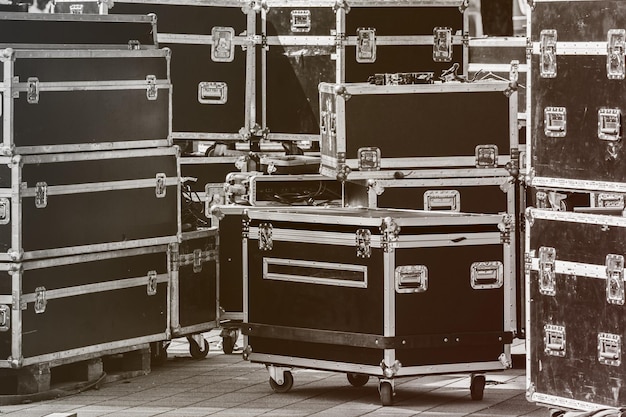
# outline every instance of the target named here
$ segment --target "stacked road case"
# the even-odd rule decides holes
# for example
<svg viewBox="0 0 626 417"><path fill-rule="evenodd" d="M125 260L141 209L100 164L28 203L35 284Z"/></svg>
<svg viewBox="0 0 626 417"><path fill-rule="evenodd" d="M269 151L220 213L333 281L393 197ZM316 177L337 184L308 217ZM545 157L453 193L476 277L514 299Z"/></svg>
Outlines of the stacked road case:
<svg viewBox="0 0 626 417"><path fill-rule="evenodd" d="M626 4L621 1L535 1L529 22L529 34L532 49L529 117L529 184L534 188L535 206L527 209L526 260L528 346L527 371L528 399L548 406L587 411L608 409L615 411L625 403L624 378L624 266L624 160L622 120L625 82L624 47L626 40Z"/></svg>

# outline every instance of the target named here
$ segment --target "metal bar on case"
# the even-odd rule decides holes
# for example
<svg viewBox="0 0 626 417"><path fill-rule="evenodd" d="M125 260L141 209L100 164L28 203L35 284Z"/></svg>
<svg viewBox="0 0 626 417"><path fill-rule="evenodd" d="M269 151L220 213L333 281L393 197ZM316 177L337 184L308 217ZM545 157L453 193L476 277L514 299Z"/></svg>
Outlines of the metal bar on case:
<svg viewBox="0 0 626 417"><path fill-rule="evenodd" d="M606 56L608 52L607 49L607 42L556 42L556 56L571 55L593 55ZM541 46L539 42L533 42L532 47L532 54L537 55L541 54Z"/></svg>
<svg viewBox="0 0 626 417"><path fill-rule="evenodd" d="M223 133L197 132L172 132L172 139L189 140L195 140L218 141L222 140L231 141L241 141L242 137L240 133Z"/></svg>
<svg viewBox="0 0 626 417"><path fill-rule="evenodd" d="M55 92L78 91L91 91L146 90L146 80L128 80L110 81L105 81L55 82L38 82L38 92ZM157 79L151 86L158 89L167 89L171 88L171 84L169 80L161 80ZM29 83L14 83L14 92L29 92Z"/></svg>
<svg viewBox="0 0 626 417"><path fill-rule="evenodd" d="M566 222L587 224L602 225L620 227L626 227L626 217L609 215L602 215L583 213L567 212L529 208L528 211L530 218L535 219L553 220Z"/></svg>
<svg viewBox="0 0 626 417"><path fill-rule="evenodd" d="M311 45L316 46L336 46L336 38L328 36L284 36L269 36L265 38L265 44L271 46L283 45L294 46L307 46Z"/></svg>
<svg viewBox="0 0 626 417"><path fill-rule="evenodd" d="M168 44L186 44L209 45L214 45L213 35L191 34L159 33L158 33L157 38L159 43ZM251 46L255 43L250 37L234 36L231 41L232 45L243 46Z"/></svg>
<svg viewBox="0 0 626 417"><path fill-rule="evenodd" d="M102 292L137 287L146 286L147 281L145 276L144 277L130 278L119 280L102 282L71 287L60 288L58 289L46 289L46 300L49 300ZM35 302L36 295L33 292L29 294L23 294L21 300L26 304ZM169 277L166 272L165 274L156 274L156 283L165 283L169 282Z"/></svg>
<svg viewBox="0 0 626 417"><path fill-rule="evenodd" d="M401 158L381 158L380 165L380 169L395 168L411 168L434 167L448 167L471 166L476 166L476 156L448 156L446 157L423 157ZM358 159L347 159L346 162L351 169L355 172L359 169ZM510 160L510 155L506 155L498 154L498 161L499 165L503 165Z"/></svg>
<svg viewBox="0 0 626 417"><path fill-rule="evenodd" d="M470 246L477 246L493 244L501 244L501 233L497 232L486 232L484 233L450 234L430 235L424 235L408 236L400 235L397 241L392 243L393 247L398 248L434 247Z"/></svg>
<svg viewBox="0 0 626 417"><path fill-rule="evenodd" d="M95 183L74 184L66 185L47 185L47 196L58 195L83 194L94 192L100 192L146 188L155 187L155 178L147 178L149 179L126 180ZM35 197L38 190L34 187L30 187L23 190L21 196L24 197ZM179 179L170 177L165 179L164 186L174 186L178 184Z"/></svg>
<svg viewBox="0 0 626 417"><path fill-rule="evenodd" d="M480 70L491 72L504 72L508 73L511 68L511 64L493 64L473 63L469 63L468 70L470 72L477 72ZM518 68L520 72L528 72L530 67L526 64L520 64Z"/></svg>
<svg viewBox="0 0 626 417"><path fill-rule="evenodd" d="M626 193L626 183L601 181L571 179L543 177L531 177L529 179L529 185L536 187L544 187L559 190L569 190L602 191L618 193Z"/></svg>
<svg viewBox="0 0 626 417"><path fill-rule="evenodd" d="M31 50L27 49L14 49L13 53L16 59L47 59L66 58L70 59L93 58L164 58L172 52L166 48L159 49L135 50L119 49L119 44L116 50L94 49L92 44L89 50L75 49L59 49L47 50L35 49Z"/></svg>
<svg viewBox="0 0 626 417"><path fill-rule="evenodd" d="M20 155L21 164L39 164L65 162L78 161L120 159L137 158L159 156L177 156L179 151L174 147L168 147L166 148L138 149L126 150L119 150L95 152L73 153L61 154Z"/></svg>
<svg viewBox="0 0 626 417"><path fill-rule="evenodd" d="M509 82L498 80L486 80L484 81L469 83L451 83L435 82L431 84L391 85L379 86L366 83L353 83L341 84L345 89L345 94L352 96L357 95L411 94L428 93L478 92L505 92L509 87ZM321 92L336 94L335 88L338 84L328 83L323 83L319 86Z"/></svg>
<svg viewBox="0 0 626 417"><path fill-rule="evenodd" d="M590 278L594 278L606 280L607 276L607 269L606 265L596 265L570 261L556 260L554 264L554 272L557 274L578 276ZM532 258L530 261L530 267L532 271L540 271L539 258Z"/></svg>
<svg viewBox="0 0 626 417"><path fill-rule="evenodd" d="M140 14L134 15L114 15L116 14L105 15L85 14L81 15L66 13L51 14L41 13L26 14L18 13L0 13L0 22L4 20L17 21L21 20L28 21L51 21L55 22L59 21L70 22L100 22L104 21L109 22L134 23L152 23L153 17L149 15ZM133 2L141 2L137 1L133 0Z"/></svg>
<svg viewBox="0 0 626 417"><path fill-rule="evenodd" d="M355 233L349 233L332 232L301 230L278 229L274 228L272 232L272 241L293 242L300 242L321 243L345 246L355 246ZM381 237L376 235L370 236L370 247L377 248L381 248ZM249 240L258 240L260 229L259 227L250 227Z"/></svg>
<svg viewBox="0 0 626 417"><path fill-rule="evenodd" d="M34 154L39 154L49 152L53 149L55 153L76 152L92 152L105 151L115 149L135 149L153 147L165 147L170 145L170 141L165 138L161 140L152 140L130 141L117 142L112 145L110 142L100 143L88 143L65 145L53 145L31 146L16 146L15 151L21 155Z"/></svg>
<svg viewBox="0 0 626 417"><path fill-rule="evenodd" d="M419 35L397 36L376 36L376 46L401 46L433 45L433 34L429 35ZM359 44L357 36L347 36L345 42L345 46L356 46ZM451 45L464 45L463 37L458 35L452 37Z"/></svg>

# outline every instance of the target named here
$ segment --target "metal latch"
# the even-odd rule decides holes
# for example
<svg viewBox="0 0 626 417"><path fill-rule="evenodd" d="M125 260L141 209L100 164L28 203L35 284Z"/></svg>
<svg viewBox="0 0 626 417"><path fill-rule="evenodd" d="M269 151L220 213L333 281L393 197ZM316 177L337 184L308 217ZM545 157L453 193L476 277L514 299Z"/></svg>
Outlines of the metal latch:
<svg viewBox="0 0 626 417"><path fill-rule="evenodd" d="M597 339L598 343L597 347L598 353L598 359L599 363L612 366L620 366L621 362L621 353L622 339L621 335L605 333L598 333Z"/></svg>
<svg viewBox="0 0 626 417"><path fill-rule="evenodd" d="M163 173L157 173L156 175L156 179L155 194L157 198L164 198L166 195L167 188L166 179L166 175Z"/></svg>
<svg viewBox="0 0 626 417"><path fill-rule="evenodd" d="M607 37L607 61L606 66L608 79L622 80L625 78L626 68L625 64L626 42L626 30L622 29L609 29Z"/></svg>
<svg viewBox="0 0 626 417"><path fill-rule="evenodd" d="M475 148L475 166L478 168L494 168L498 166L498 149L497 145L477 145Z"/></svg>
<svg viewBox="0 0 626 417"><path fill-rule="evenodd" d="M141 48L141 44L139 40L129 40L128 43L128 49L131 50L138 50Z"/></svg>
<svg viewBox="0 0 626 417"><path fill-rule="evenodd" d="M224 104L227 102L228 92L228 88L226 82L200 82L198 86L198 99L199 103L204 104Z"/></svg>
<svg viewBox="0 0 626 417"><path fill-rule="evenodd" d="M556 249L549 247L539 247L539 292L544 295L554 296L556 293L556 275L555 271Z"/></svg>
<svg viewBox="0 0 626 417"><path fill-rule="evenodd" d="M10 221L10 199L6 198L0 198L0 225L8 224Z"/></svg>
<svg viewBox="0 0 626 417"><path fill-rule="evenodd" d="M198 273L202 271L202 265L204 258L203 254L202 249L198 248L193 250L193 267L192 269L194 273Z"/></svg>
<svg viewBox="0 0 626 417"><path fill-rule="evenodd" d="M595 203L596 207L615 208L624 209L625 203L624 196L620 194L608 193L599 193L595 199Z"/></svg>
<svg viewBox="0 0 626 417"><path fill-rule="evenodd" d="M35 208L45 208L47 205L47 182L37 182L35 186Z"/></svg>
<svg viewBox="0 0 626 417"><path fill-rule="evenodd" d="M543 78L555 78L557 75L557 31L552 29L541 30L540 37L540 76Z"/></svg>
<svg viewBox="0 0 626 417"><path fill-rule="evenodd" d="M230 27L213 27L211 33L212 37L211 52L211 59L215 62L232 62L234 59L235 46L233 40L234 36L234 29Z"/></svg>
<svg viewBox="0 0 626 417"><path fill-rule="evenodd" d="M375 171L380 170L381 164L381 152L379 148L375 147L364 147L358 149L357 153L358 157L358 166L359 170L364 171Z"/></svg>
<svg viewBox="0 0 626 417"><path fill-rule="evenodd" d="M396 267L395 272L395 290L399 293L419 293L427 291L428 287L428 268L424 265L406 265Z"/></svg>
<svg viewBox="0 0 626 417"><path fill-rule="evenodd" d="M616 108L602 108L598 110L598 138L602 140L617 141L621 139L621 110Z"/></svg>
<svg viewBox="0 0 626 417"><path fill-rule="evenodd" d="M486 262L473 262L470 268L471 287L478 290L499 288L502 287L503 283L504 268L502 262L498 261L490 261Z"/></svg>
<svg viewBox="0 0 626 417"><path fill-rule="evenodd" d="M36 77L29 77L27 80L27 104L37 104L39 101L39 79Z"/></svg>
<svg viewBox="0 0 626 417"><path fill-rule="evenodd" d="M152 101L157 100L158 94L158 89L156 83L156 76L154 75L148 75L146 76L147 88L146 95L148 100Z"/></svg>
<svg viewBox="0 0 626 417"><path fill-rule="evenodd" d="M44 312L45 312L46 307L47 303L46 296L46 291L45 287L38 287L36 288L35 289L35 293L34 310L36 314L40 314Z"/></svg>
<svg viewBox="0 0 626 417"><path fill-rule="evenodd" d="M460 193L456 190L427 190L423 196L423 209L429 211L441 210L459 212L460 210Z"/></svg>
<svg viewBox="0 0 626 417"><path fill-rule="evenodd" d="M548 137L565 137L567 132L567 111L565 107L546 107L544 110L544 134Z"/></svg>
<svg viewBox="0 0 626 417"><path fill-rule="evenodd" d="M10 307L7 305L0 305L0 331L8 331L10 328Z"/></svg>
<svg viewBox="0 0 626 417"><path fill-rule="evenodd" d="M609 304L624 305L625 301L624 272L624 258L622 255L608 254L605 259L607 280L606 281L606 299Z"/></svg>
<svg viewBox="0 0 626 417"><path fill-rule="evenodd" d="M371 63L376 61L376 28L357 28L356 62L363 63Z"/></svg>
<svg viewBox="0 0 626 417"><path fill-rule="evenodd" d="M452 46L452 29L448 27L435 27L433 30L433 62L448 62L452 61L452 55L453 51Z"/></svg>
<svg viewBox="0 0 626 417"><path fill-rule="evenodd" d="M157 291L157 272L154 270L152 270L147 273L148 282L147 283L147 294L148 296L152 296L156 295Z"/></svg>
<svg viewBox="0 0 626 417"><path fill-rule="evenodd" d="M264 251L268 251L273 249L273 238L272 240L273 227L271 223L260 223L258 230L258 246L260 250Z"/></svg>
<svg viewBox="0 0 626 417"><path fill-rule="evenodd" d="M83 14L83 4L71 4L69 8L70 12L70 14Z"/></svg>
<svg viewBox="0 0 626 417"><path fill-rule="evenodd" d="M309 32L311 28L311 14L310 10L291 10L291 17L290 21L291 25L291 32Z"/></svg>
<svg viewBox="0 0 626 417"><path fill-rule="evenodd" d="M356 239L357 257L362 258L371 258L371 234L370 230L366 229L358 229L356 232Z"/></svg>
<svg viewBox="0 0 626 417"><path fill-rule="evenodd" d="M565 327L561 326L546 324L544 327L544 352L549 355L552 356L564 357L566 353L566 336Z"/></svg>
<svg viewBox="0 0 626 417"><path fill-rule="evenodd" d="M328 135L332 137L336 136L336 113L332 111L331 99L329 98L326 103L326 110L321 111L320 126L320 130L321 134Z"/></svg>

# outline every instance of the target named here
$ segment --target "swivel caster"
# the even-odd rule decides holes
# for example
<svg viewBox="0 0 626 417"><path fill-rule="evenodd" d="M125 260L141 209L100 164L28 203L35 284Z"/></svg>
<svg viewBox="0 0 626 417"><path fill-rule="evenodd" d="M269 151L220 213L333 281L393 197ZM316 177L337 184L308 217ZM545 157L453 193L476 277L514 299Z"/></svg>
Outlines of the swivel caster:
<svg viewBox="0 0 626 417"><path fill-rule="evenodd" d="M394 389L391 381L384 380L379 383L379 392L381 404L383 406L389 406L393 404Z"/></svg>
<svg viewBox="0 0 626 417"><path fill-rule="evenodd" d="M472 374L471 377L470 389L471 399L477 401L482 400L484 395L484 389L486 381L485 375L479 374Z"/></svg>
<svg viewBox="0 0 626 417"><path fill-rule="evenodd" d="M208 354L209 350L209 344L207 340L200 334L190 335L186 337L189 343L189 350L190 354L193 359L201 359L205 358Z"/></svg>

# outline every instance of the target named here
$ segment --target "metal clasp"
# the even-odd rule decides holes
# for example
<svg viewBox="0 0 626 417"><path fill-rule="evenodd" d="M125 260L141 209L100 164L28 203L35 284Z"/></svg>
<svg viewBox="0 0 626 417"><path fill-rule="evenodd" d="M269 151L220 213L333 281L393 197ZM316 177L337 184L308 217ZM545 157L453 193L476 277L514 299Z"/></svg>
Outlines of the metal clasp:
<svg viewBox="0 0 626 417"><path fill-rule="evenodd" d="M598 138L602 140L617 141L621 139L621 110L619 109L602 108L598 110Z"/></svg>
<svg viewBox="0 0 626 417"><path fill-rule="evenodd" d="M83 14L83 4L71 4L69 7L70 14Z"/></svg>
<svg viewBox="0 0 626 417"><path fill-rule="evenodd" d="M147 88L146 95L148 100L152 101L157 100L158 96L158 89L156 83L156 76L154 75L148 75L146 76Z"/></svg>
<svg viewBox="0 0 626 417"><path fill-rule="evenodd" d="M555 78L557 75L557 31L552 29L541 30L540 37L540 76L543 78Z"/></svg>
<svg viewBox="0 0 626 417"><path fill-rule="evenodd" d="M396 267L395 272L395 290L399 293L419 293L427 291L428 287L428 268L424 265L406 265Z"/></svg>
<svg viewBox="0 0 626 417"><path fill-rule="evenodd" d="M605 333L598 333L597 339L598 341L597 347L598 353L598 359L599 363L612 366L620 366L621 362L622 343L622 339L621 335Z"/></svg>
<svg viewBox="0 0 626 417"><path fill-rule="evenodd" d="M0 225L2 225L10 223L10 212L11 210L10 199L6 198L0 198Z"/></svg>
<svg viewBox="0 0 626 417"><path fill-rule="evenodd" d="M609 304L624 305L625 301L624 270L624 258L622 255L608 254L605 259L607 280L606 278L606 299Z"/></svg>
<svg viewBox="0 0 626 417"><path fill-rule="evenodd" d="M29 77L27 80L27 104L37 104L39 101L39 81L37 77Z"/></svg>
<svg viewBox="0 0 626 417"><path fill-rule="evenodd" d="M363 63L371 63L376 61L376 28L357 28L356 62Z"/></svg>
<svg viewBox="0 0 626 417"><path fill-rule="evenodd" d="M607 36L607 61L606 66L608 79L622 80L625 78L626 68L625 64L626 42L626 30L622 29L609 29Z"/></svg>
<svg viewBox="0 0 626 417"><path fill-rule="evenodd" d="M203 254L202 249L198 248L193 250L193 273L198 273L202 271L202 265L204 258Z"/></svg>
<svg viewBox="0 0 626 417"><path fill-rule="evenodd" d="M166 179L166 175L163 173L159 173L157 174L156 175L156 179L155 194L157 198L163 198L166 196L167 188Z"/></svg>
<svg viewBox="0 0 626 417"><path fill-rule="evenodd" d="M47 182L37 182L35 186L35 208L45 208L47 205Z"/></svg>
<svg viewBox="0 0 626 417"><path fill-rule="evenodd" d="M475 158L476 156L475 166L478 168L496 168L498 165L498 147L495 145L477 145L475 148Z"/></svg>
<svg viewBox="0 0 626 417"><path fill-rule="evenodd" d="M310 10L292 10L291 13L290 24L291 22L291 32L309 32L311 28L311 14Z"/></svg>
<svg viewBox="0 0 626 417"><path fill-rule="evenodd" d="M357 153L358 157L358 167L360 171L375 171L380 170L381 166L381 152L379 148L375 147L364 147L358 149Z"/></svg>
<svg viewBox="0 0 626 417"><path fill-rule="evenodd" d="M149 296L153 296L157 294L157 272L154 270L152 270L147 273L147 280L148 278L147 287L147 295Z"/></svg>
<svg viewBox="0 0 626 417"><path fill-rule="evenodd" d="M452 55L453 51L452 46L452 29L448 27L435 27L433 30L433 62L448 62L452 61Z"/></svg>
<svg viewBox="0 0 626 417"><path fill-rule="evenodd" d="M355 236L357 252L357 257L362 258L371 258L371 232L367 229L358 229L356 232L356 238Z"/></svg>
<svg viewBox="0 0 626 417"><path fill-rule="evenodd" d="M556 293L556 275L555 271L556 249L549 247L539 247L539 290L542 295L554 296Z"/></svg>
<svg viewBox="0 0 626 417"><path fill-rule="evenodd" d="M228 88L226 82L200 82L198 86L198 102L202 104L224 104L227 102L228 94Z"/></svg>
<svg viewBox="0 0 626 417"><path fill-rule="evenodd" d="M215 62L232 62L234 59L235 46L233 42L234 34L234 29L230 27L213 27L211 33L212 37L211 52L211 59Z"/></svg>
<svg viewBox="0 0 626 417"><path fill-rule="evenodd" d="M271 223L260 223L258 230L258 246L260 250L264 251L268 251L273 249L273 241L272 237L273 231L273 227Z"/></svg>
<svg viewBox="0 0 626 417"><path fill-rule="evenodd" d="M46 291L45 287L39 287L35 288L35 295L34 310L36 314L39 314L44 313L47 305L46 295Z"/></svg>
<svg viewBox="0 0 626 417"><path fill-rule="evenodd" d="M544 134L548 137L565 137L567 132L567 111L565 107L546 107L544 110Z"/></svg>
<svg viewBox="0 0 626 417"><path fill-rule="evenodd" d="M10 307L7 305L0 305L0 331L8 331L10 328Z"/></svg>
<svg viewBox="0 0 626 417"><path fill-rule="evenodd" d="M566 353L566 336L565 327L561 326L546 324L544 327L544 352L549 355L552 356L564 357Z"/></svg>

